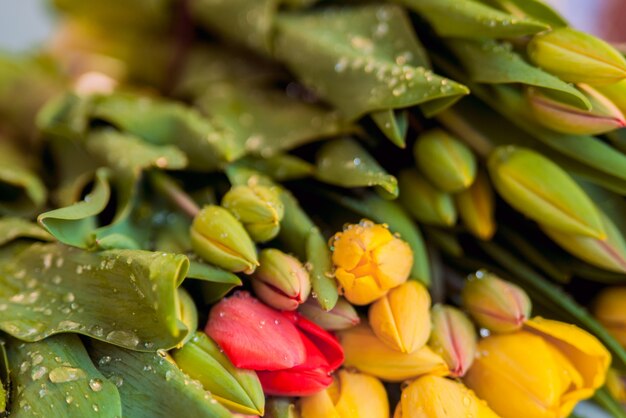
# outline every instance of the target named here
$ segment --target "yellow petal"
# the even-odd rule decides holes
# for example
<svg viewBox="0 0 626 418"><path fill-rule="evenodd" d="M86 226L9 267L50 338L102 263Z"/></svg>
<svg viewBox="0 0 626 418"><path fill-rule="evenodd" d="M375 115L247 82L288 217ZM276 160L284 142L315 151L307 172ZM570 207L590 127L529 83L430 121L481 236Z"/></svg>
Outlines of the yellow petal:
<svg viewBox="0 0 626 418"><path fill-rule="evenodd" d="M597 297L594 303L594 315L620 343L622 346L626 347L626 287L611 287L603 290Z"/></svg>
<svg viewBox="0 0 626 418"><path fill-rule="evenodd" d="M406 353L411 353L424 346L429 336L431 327L429 307L431 302L428 290L418 282L411 280L393 289L389 293L372 304L369 311L369 321L373 331L380 340L391 348Z"/></svg>
<svg viewBox="0 0 626 418"><path fill-rule="evenodd" d="M408 279L413 263L413 254L411 249L406 242L394 237L394 239L386 244L375 249L372 255L374 263L377 265L379 279L381 286L388 289L399 285L403 283Z"/></svg>
<svg viewBox="0 0 626 418"><path fill-rule="evenodd" d="M370 275L358 277L351 273L340 269L336 270L335 275L341 286L344 295L349 302L356 305L366 305L383 296L387 293L388 289L382 289L378 284L374 277Z"/></svg>
<svg viewBox="0 0 626 418"><path fill-rule="evenodd" d="M374 334L369 326L364 324L338 333L339 338L345 354L345 366L352 367L386 381L398 382L425 374L446 375L448 371L448 367L442 358L426 346L412 353L403 353L395 350L382 343Z"/></svg>
<svg viewBox="0 0 626 418"><path fill-rule="evenodd" d="M485 418L499 418L494 412L470 390L461 383L442 377L428 375L418 378L403 390L401 400L397 407L394 418L453 418L462 417Z"/></svg>
<svg viewBox="0 0 626 418"><path fill-rule="evenodd" d="M529 331L544 338L548 342L556 347L575 366L582 377L585 387L594 390L603 385L611 360L611 356L607 349L591 334L574 325L539 317L535 317L525 323L524 327Z"/></svg>
<svg viewBox="0 0 626 418"><path fill-rule="evenodd" d="M352 373L342 369L338 374L340 392L339 399L336 405L336 409L341 418L389 418L389 407L387 394L383 385L379 380L374 377L359 373ZM326 417L326 415L317 415L317 417Z"/></svg>
<svg viewBox="0 0 626 418"><path fill-rule="evenodd" d="M317 418L321 417L332 418L342 418L338 411L336 409L333 401L331 397L330 391L334 389L333 386L337 386L335 382L333 385L327 389L310 396L300 398L300 412L301 418Z"/></svg>

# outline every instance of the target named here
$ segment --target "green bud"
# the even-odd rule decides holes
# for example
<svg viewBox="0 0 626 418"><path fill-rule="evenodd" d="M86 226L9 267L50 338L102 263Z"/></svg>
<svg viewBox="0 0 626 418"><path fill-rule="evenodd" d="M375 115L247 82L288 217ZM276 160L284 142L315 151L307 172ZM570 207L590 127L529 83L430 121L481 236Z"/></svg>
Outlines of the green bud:
<svg viewBox="0 0 626 418"><path fill-rule="evenodd" d="M275 398L273 397L268 399L266 406L266 413L263 418L299 418L300 416L299 412L296 406L290 399L284 398Z"/></svg>
<svg viewBox="0 0 626 418"><path fill-rule="evenodd" d="M439 190L415 170L412 169L402 170L398 177L400 189L400 200L404 207L419 221L427 224L439 226L450 226L456 223L457 215L452 196Z"/></svg>
<svg viewBox="0 0 626 418"><path fill-rule="evenodd" d="M488 169L494 185L499 194L514 208L542 225L565 232L604 239L605 233L598 210L588 196L568 174L557 165L537 152L513 146L502 146L496 148L488 158Z"/></svg>
<svg viewBox="0 0 626 418"><path fill-rule="evenodd" d="M181 287L177 287L177 293L178 299L177 299L181 320L185 325L189 331L184 340L178 346L181 347L193 336L193 332L198 328L198 315L195 303L187 291Z"/></svg>
<svg viewBox="0 0 626 418"><path fill-rule="evenodd" d="M480 170L473 184L466 190L455 195L456 206L461 219L463 223L472 234L482 240L490 240L496 229L496 225L494 216L495 208L494 194L489 180L484 172Z"/></svg>
<svg viewBox="0 0 626 418"><path fill-rule="evenodd" d="M259 379L254 371L236 368L214 342L204 332L196 331L192 339L180 349L174 351L172 355L179 368L190 377L199 381L207 391L211 392L213 398L230 410L253 415L263 415L265 404L264 394Z"/></svg>
<svg viewBox="0 0 626 418"><path fill-rule="evenodd" d="M564 249L579 258L595 266L611 271L622 273L626 273L626 243L622 235L611 219L602 213L601 215L604 228L606 232L606 238L602 240L596 238L566 233L544 226L542 228L545 233L555 242Z"/></svg>
<svg viewBox="0 0 626 418"><path fill-rule="evenodd" d="M532 304L528 296L523 289L512 283L501 279L495 275L483 270L479 270L468 279L461 293L463 305L479 326L486 328L492 331L501 333L510 332L520 329L525 321L530 318Z"/></svg>
<svg viewBox="0 0 626 418"><path fill-rule="evenodd" d="M335 331L347 329L359 324L360 319L353 305L343 298L339 298L333 308L329 312L323 309L316 300L310 299L299 307L298 311L307 318L321 327L326 330Z"/></svg>
<svg viewBox="0 0 626 418"><path fill-rule="evenodd" d="M477 338L474 325L464 313L454 307L438 304L431 309L432 329L430 337L429 344L433 349L437 353L443 358L448 366L452 376L461 377L465 374L472 364L475 357L477 345Z"/></svg>
<svg viewBox="0 0 626 418"><path fill-rule="evenodd" d="M598 91L614 104L621 112L623 115L626 114L626 79L614 84L601 86L597 86L596 89Z"/></svg>
<svg viewBox="0 0 626 418"><path fill-rule="evenodd" d="M311 288L309 273L298 259L279 250L275 249L265 249L261 251L259 259L260 265L257 269L252 277L252 286L254 291L259 298L267 304L279 310L294 310L308 298Z"/></svg>
<svg viewBox="0 0 626 418"><path fill-rule="evenodd" d="M222 206L230 211L243 225L253 240L257 242L265 242L274 238L278 233L280 229L280 223L284 214L284 207L279 195L279 190L275 187L270 187L259 185L251 186L235 186L223 196Z"/></svg>
<svg viewBox="0 0 626 418"><path fill-rule="evenodd" d="M593 135L605 133L626 126L626 121L621 111L608 98L589 86L581 84L578 89L588 98L592 106L591 110L584 110L561 101L549 91L535 88L527 89L527 99L537 122L557 132L579 135Z"/></svg>
<svg viewBox="0 0 626 418"><path fill-rule="evenodd" d="M216 205L209 205L202 208L194 219L190 230L192 247L197 254L206 261L233 272L243 272L250 275L258 264L255 245L241 224L228 210Z"/></svg>
<svg viewBox="0 0 626 418"><path fill-rule="evenodd" d="M433 129L421 135L414 146L414 155L418 166L427 178L436 186L443 191L451 193L457 192L467 189L472 183L476 175L476 160L474 154L465 144L454 138L441 129Z"/></svg>
<svg viewBox="0 0 626 418"><path fill-rule="evenodd" d="M568 82L579 83L587 83L593 85L604 85L616 83L626 77L626 60L614 47L592 35L565 27L535 35L528 45L528 53L530 58L536 65Z"/></svg>

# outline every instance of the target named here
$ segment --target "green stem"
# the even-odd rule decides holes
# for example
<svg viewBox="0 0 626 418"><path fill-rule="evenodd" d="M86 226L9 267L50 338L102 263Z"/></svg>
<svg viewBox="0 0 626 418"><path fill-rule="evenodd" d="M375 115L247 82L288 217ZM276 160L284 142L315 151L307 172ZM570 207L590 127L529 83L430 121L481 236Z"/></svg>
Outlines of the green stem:
<svg viewBox="0 0 626 418"><path fill-rule="evenodd" d="M489 154L495 146L486 137L477 130L454 110L449 109L437 115L437 120L449 130L465 141L477 154L486 159Z"/></svg>
<svg viewBox="0 0 626 418"><path fill-rule="evenodd" d="M616 400L613 397L604 386L596 391L594 398L595 402L608 412L612 414L613 417L618 418L626 418L626 412L621 404Z"/></svg>
<svg viewBox="0 0 626 418"><path fill-rule="evenodd" d="M170 177L159 171L152 171L149 175L150 183L158 193L159 192L169 200L173 204L190 217L193 218L197 215L200 210L199 206L195 202L187 193L183 191L177 183Z"/></svg>

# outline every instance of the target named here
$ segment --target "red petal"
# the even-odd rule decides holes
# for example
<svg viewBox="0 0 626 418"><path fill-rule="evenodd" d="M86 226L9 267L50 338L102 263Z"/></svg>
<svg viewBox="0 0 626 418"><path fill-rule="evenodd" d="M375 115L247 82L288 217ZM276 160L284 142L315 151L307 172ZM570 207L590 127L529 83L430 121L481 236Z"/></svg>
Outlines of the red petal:
<svg viewBox="0 0 626 418"><path fill-rule="evenodd" d="M296 312L282 312L287 318L297 326L300 331L310 340L325 357L329 365L329 371L333 371L340 367L344 360L344 351L338 340L332 335L314 323L305 318Z"/></svg>
<svg viewBox="0 0 626 418"><path fill-rule="evenodd" d="M306 357L305 345L297 328L276 310L271 309L254 298L247 292L239 292L229 298L225 298L212 308L205 331L223 350L235 366L246 369L263 370L272 370L287 369L303 363Z"/></svg>
<svg viewBox="0 0 626 418"><path fill-rule="evenodd" d="M333 380L326 370L318 369L297 371L292 369L291 370L267 371L261 371L257 372L265 394L267 395L286 396L308 396L316 393L330 386Z"/></svg>

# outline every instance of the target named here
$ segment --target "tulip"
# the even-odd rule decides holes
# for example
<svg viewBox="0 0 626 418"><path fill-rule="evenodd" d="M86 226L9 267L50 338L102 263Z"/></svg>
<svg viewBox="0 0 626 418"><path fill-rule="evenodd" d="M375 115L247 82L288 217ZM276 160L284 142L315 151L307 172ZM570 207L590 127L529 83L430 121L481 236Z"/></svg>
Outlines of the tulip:
<svg viewBox="0 0 626 418"><path fill-rule="evenodd" d="M421 283L411 280L395 288L371 305L369 311L369 322L373 332L380 340L392 349L405 353L411 353L423 347L426 343L429 337L431 327L429 310L431 302L429 292Z"/></svg>
<svg viewBox="0 0 626 418"><path fill-rule="evenodd" d="M432 309L432 318L433 326L429 344L435 352L442 356L449 368L452 376L458 377L462 377L472 365L476 352L477 338L474 326L464 313L454 307L437 304Z"/></svg>
<svg viewBox="0 0 626 418"><path fill-rule="evenodd" d="M332 260L335 267L335 275L341 286L345 296L351 303L359 305L369 304L385 294L392 288L404 283L408 278L413 262L413 252L407 243L394 235L384 226L365 220L358 224L348 225L342 232L338 232L331 240Z"/></svg>
<svg viewBox="0 0 626 418"><path fill-rule="evenodd" d="M306 396L317 392L329 386L333 382L330 373L342 364L344 355L342 348L333 336L295 312L279 312L263 304L246 292L238 292L233 297L223 299L211 309L205 332L218 343L220 347L236 367L247 369L256 370L266 395L289 396Z"/></svg>
<svg viewBox="0 0 626 418"><path fill-rule="evenodd" d="M382 383L374 377L363 374L340 370L337 374L332 385L327 389L309 397L302 398L300 402L301 418L389 418L389 406L386 392Z"/></svg>
<svg viewBox="0 0 626 418"><path fill-rule="evenodd" d="M438 376L426 375L415 380L402 391L401 399L396 408L393 418L444 418L461 417L484 418L498 418L497 414L490 409L485 402L477 397L474 392L465 387L462 383Z"/></svg>
<svg viewBox="0 0 626 418"><path fill-rule="evenodd" d="M275 187L269 187L261 185L235 186L224 195L222 202L222 206L230 211L243 225L253 240L257 242L265 242L275 238L280 229L280 223L284 214L284 205L280 199L279 190Z"/></svg>
<svg viewBox="0 0 626 418"><path fill-rule="evenodd" d="M600 292L594 302L594 315L615 338L619 341L622 346L626 347L626 287L609 287Z"/></svg>
<svg viewBox="0 0 626 418"><path fill-rule="evenodd" d="M527 98L536 121L548 128L558 132L577 135L591 135L602 134L626 126L626 121L622 113L608 98L589 86L580 84L579 88L587 97L592 105L591 110L584 110L572 105L563 102L549 92L534 88L527 89Z"/></svg>
<svg viewBox="0 0 626 418"><path fill-rule="evenodd" d="M307 300L311 289L311 285L308 272L299 260L276 249L266 249L260 252L259 260L260 264L252 277L252 287L259 298L264 302L272 307L281 310L295 310L302 303Z"/></svg>
<svg viewBox="0 0 626 418"><path fill-rule="evenodd" d="M614 84L602 86L596 86L596 90L597 90L615 105L622 113L622 114L626 114L626 79Z"/></svg>
<svg viewBox="0 0 626 418"><path fill-rule="evenodd" d="M209 391L215 399L228 409L238 412L250 414L263 415L265 400L259 379L254 371L240 369L234 366L213 341L202 332L196 332L191 339L180 349L173 352L173 358L179 368L193 379L200 381L204 388Z"/></svg>
<svg viewBox="0 0 626 418"><path fill-rule="evenodd" d="M390 382L399 382L426 374L444 375L448 374L448 367L443 359L427 346L411 353L403 353L389 347L378 339L369 326L363 324L338 333L338 337L345 352L345 366L355 368L362 372Z"/></svg>
<svg viewBox="0 0 626 418"><path fill-rule="evenodd" d="M301 314L325 330L335 331L349 328L359 324L360 319L356 311L353 306L343 298L339 298L334 307L329 312L323 309L315 299L309 299L297 309Z"/></svg>
<svg viewBox="0 0 626 418"><path fill-rule="evenodd" d="M477 176L473 184L466 190L459 193L454 196L458 214L470 233L483 240L489 240L494 234L496 229L496 225L494 217L495 207L494 194L489 180L482 170Z"/></svg>
<svg viewBox="0 0 626 418"><path fill-rule="evenodd" d="M593 85L606 85L616 83L626 77L626 60L614 47L592 35L569 28L559 28L548 32L544 32L534 36L528 46L528 54L530 58L536 65L568 82L577 83L585 83Z"/></svg>
<svg viewBox="0 0 626 418"><path fill-rule="evenodd" d="M418 166L424 174L436 187L445 192L454 193L466 190L474 181L476 174L476 159L471 150L462 142L440 129L433 129L421 135L416 142L414 148L414 155Z"/></svg>
<svg viewBox="0 0 626 418"><path fill-rule="evenodd" d="M557 165L537 152L513 146L503 146L495 149L489 157L488 162L489 172L496 190L513 207L530 218L543 225L565 232L603 239L606 235L599 212L589 197L567 173Z"/></svg>
<svg viewBox="0 0 626 418"><path fill-rule="evenodd" d="M209 262L232 272L243 272L250 275L258 264L255 246L244 228L230 212L221 207L213 205L207 205L195 217L190 230L192 247L200 257Z"/></svg>
<svg viewBox="0 0 626 418"><path fill-rule="evenodd" d="M402 204L417 221L437 226L451 226L455 224L457 219L457 215L452 196L438 189L434 186L414 169L408 169L400 172L398 179L401 193L399 198Z"/></svg>
<svg viewBox="0 0 626 418"><path fill-rule="evenodd" d="M491 331L501 333L510 332L520 329L525 321L530 318L531 308L531 302L525 291L516 285L501 279L489 272L480 270L470 277L462 291L463 306L473 318L478 325Z"/></svg>

